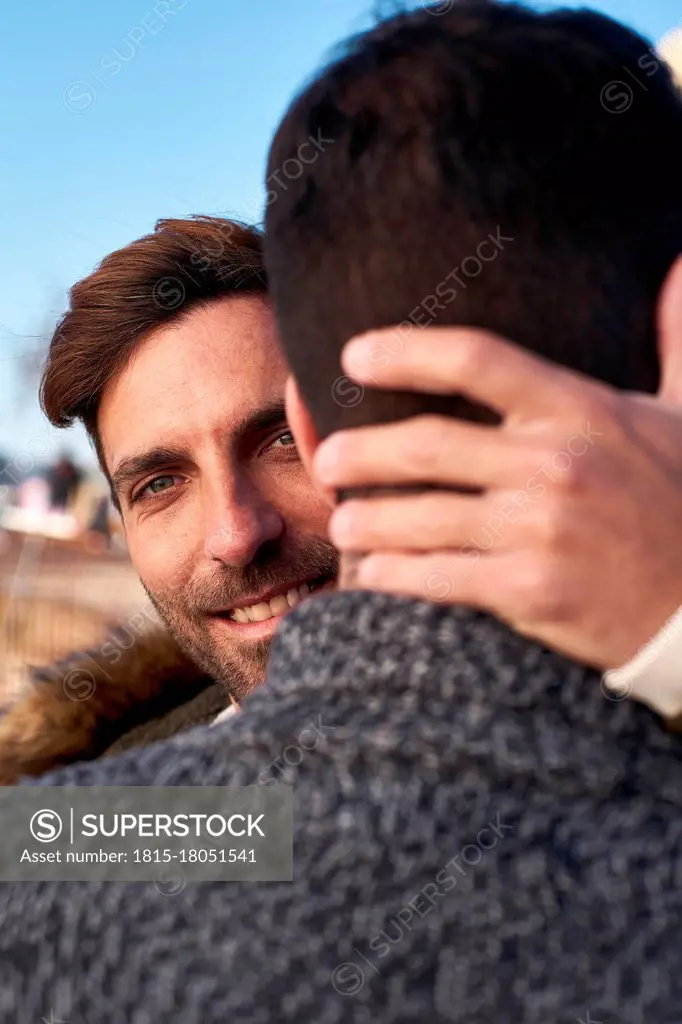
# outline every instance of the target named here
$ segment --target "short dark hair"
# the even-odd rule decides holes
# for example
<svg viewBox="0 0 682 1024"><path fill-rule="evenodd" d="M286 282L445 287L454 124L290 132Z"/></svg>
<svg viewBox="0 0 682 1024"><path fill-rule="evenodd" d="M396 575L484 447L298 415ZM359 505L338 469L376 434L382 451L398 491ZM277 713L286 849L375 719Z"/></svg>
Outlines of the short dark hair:
<svg viewBox="0 0 682 1024"><path fill-rule="evenodd" d="M295 154L305 139L320 132L331 142L266 210L265 261L284 347L321 437L337 428L443 409L443 399L369 392L358 405L333 400L330 391L340 374L339 351L351 335L412 318L422 324L477 326L497 332L546 357L621 388L655 392L660 374L655 341L655 304L666 273L682 249L682 101L666 66L656 59L647 41L610 18L586 10L540 13L516 3L465 0L445 12L442 4L399 14L345 44L341 53L295 100L278 129L269 154L268 176ZM444 405L454 415L485 418L468 402L451 400Z"/></svg>
<svg viewBox="0 0 682 1024"><path fill-rule="evenodd" d="M41 403L49 421L63 428L80 419L94 442L102 469L107 472L97 430L97 416L102 393L109 381L124 367L138 344L152 329L177 321L197 305L235 294L267 294L261 233L255 228L233 220L199 214L186 219L160 219L153 232L106 256L93 273L75 284L69 292L69 306L53 332L41 386Z"/></svg>

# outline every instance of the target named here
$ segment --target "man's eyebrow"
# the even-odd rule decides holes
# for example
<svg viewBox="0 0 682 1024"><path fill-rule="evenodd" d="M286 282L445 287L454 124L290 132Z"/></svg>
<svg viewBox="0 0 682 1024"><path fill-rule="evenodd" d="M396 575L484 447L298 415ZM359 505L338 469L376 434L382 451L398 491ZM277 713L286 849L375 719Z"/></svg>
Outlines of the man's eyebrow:
<svg viewBox="0 0 682 1024"><path fill-rule="evenodd" d="M155 448L131 454L121 460L111 475L111 482L114 491L119 497L126 486L135 480L157 470L167 468L170 464L188 461L190 457L187 449L160 446ZM280 400L245 416L234 429L234 435L239 438L249 434L262 433L274 427L286 422L286 411L284 402Z"/></svg>
<svg viewBox="0 0 682 1024"><path fill-rule="evenodd" d="M235 436L264 432L286 421L286 411L284 401L280 400L273 403L245 416L235 429Z"/></svg>
<svg viewBox="0 0 682 1024"><path fill-rule="evenodd" d="M188 456L187 450L181 448L157 447L143 452L135 453L123 458L111 474L111 482L115 493L120 497L121 492L130 482L155 470L165 468L170 464L185 461Z"/></svg>

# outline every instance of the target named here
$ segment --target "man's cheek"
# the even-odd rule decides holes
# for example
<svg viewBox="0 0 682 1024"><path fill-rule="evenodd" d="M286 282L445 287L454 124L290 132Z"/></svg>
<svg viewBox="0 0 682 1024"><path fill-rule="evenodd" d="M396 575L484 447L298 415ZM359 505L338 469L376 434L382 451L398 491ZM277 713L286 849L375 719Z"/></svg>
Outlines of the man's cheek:
<svg viewBox="0 0 682 1024"><path fill-rule="evenodd" d="M273 483L267 494L267 499L278 511L289 527L298 533L318 536L328 540L328 526L335 500L335 494L330 490L331 503L320 491L308 475L302 464L298 463L286 477Z"/></svg>
<svg viewBox="0 0 682 1024"><path fill-rule="evenodd" d="M151 536L149 530L128 531L128 548L132 563L144 586L162 606L179 594L186 585L189 574L187 563L186 552L174 537L172 531L167 529L156 536Z"/></svg>

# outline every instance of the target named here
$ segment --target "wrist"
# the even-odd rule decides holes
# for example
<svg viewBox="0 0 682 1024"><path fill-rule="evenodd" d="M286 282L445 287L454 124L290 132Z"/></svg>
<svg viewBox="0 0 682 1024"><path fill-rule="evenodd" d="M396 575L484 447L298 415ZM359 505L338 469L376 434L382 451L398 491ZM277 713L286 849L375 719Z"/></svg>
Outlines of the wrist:
<svg viewBox="0 0 682 1024"><path fill-rule="evenodd" d="M634 656L619 668L606 671L603 682L607 688L622 697L630 696L641 701L666 717L674 717L682 714L682 605L664 623L657 633L641 646Z"/></svg>

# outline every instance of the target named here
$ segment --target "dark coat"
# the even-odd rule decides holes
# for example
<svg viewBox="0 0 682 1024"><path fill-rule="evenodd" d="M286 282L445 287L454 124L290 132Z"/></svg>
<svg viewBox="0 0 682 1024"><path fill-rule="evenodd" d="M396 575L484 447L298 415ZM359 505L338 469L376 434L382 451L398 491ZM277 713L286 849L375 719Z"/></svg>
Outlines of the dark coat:
<svg viewBox="0 0 682 1024"><path fill-rule="evenodd" d="M602 694L599 675L529 642L486 616L377 595L346 592L305 601L288 615L274 643L268 681L248 698L235 721L202 729L105 761L74 766L40 780L40 785L242 786L281 780L294 784L294 881L232 884L190 881L169 897L151 883L26 882L0 885L0 1024L55 1018L71 1022L182 1024L528 1024L678 1024L682 1017L682 744L653 713L629 700L611 701Z"/></svg>

